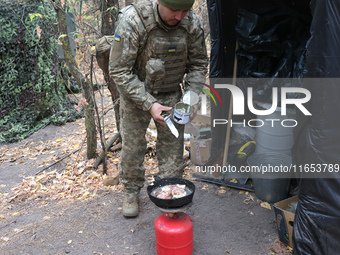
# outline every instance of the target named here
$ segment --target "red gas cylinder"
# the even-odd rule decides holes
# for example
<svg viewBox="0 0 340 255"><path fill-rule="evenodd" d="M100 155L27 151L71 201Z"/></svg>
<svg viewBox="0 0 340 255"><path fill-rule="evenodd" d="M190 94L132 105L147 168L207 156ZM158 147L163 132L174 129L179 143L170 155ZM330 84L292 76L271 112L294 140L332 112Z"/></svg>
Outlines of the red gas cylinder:
<svg viewBox="0 0 340 255"><path fill-rule="evenodd" d="M191 217L183 212L173 214L169 213L164 213L156 219L155 224L155 228L156 250L158 255L191 255L193 251L193 223Z"/></svg>

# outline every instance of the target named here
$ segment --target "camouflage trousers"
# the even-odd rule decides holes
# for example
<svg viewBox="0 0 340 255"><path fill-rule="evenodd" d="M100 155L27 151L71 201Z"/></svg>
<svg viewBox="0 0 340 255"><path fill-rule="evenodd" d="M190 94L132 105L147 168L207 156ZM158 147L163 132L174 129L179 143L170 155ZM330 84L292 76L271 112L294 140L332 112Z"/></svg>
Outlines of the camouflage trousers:
<svg viewBox="0 0 340 255"><path fill-rule="evenodd" d="M137 108L131 100L124 98L121 94L120 99L120 130L122 141L122 147L119 165L120 182L125 186L125 192L130 193L139 193L140 189L144 186L145 169L143 164L147 146L145 135L151 119L151 115L148 111L144 111ZM156 152L158 161L159 172L158 176L162 178L171 177L182 177L183 153L184 131L184 126L173 122L179 132L179 139L172 134L167 125L163 125L155 121L157 131ZM156 95L157 102L163 105L173 107L175 103L179 102L182 95L180 90L175 92L163 93Z"/></svg>

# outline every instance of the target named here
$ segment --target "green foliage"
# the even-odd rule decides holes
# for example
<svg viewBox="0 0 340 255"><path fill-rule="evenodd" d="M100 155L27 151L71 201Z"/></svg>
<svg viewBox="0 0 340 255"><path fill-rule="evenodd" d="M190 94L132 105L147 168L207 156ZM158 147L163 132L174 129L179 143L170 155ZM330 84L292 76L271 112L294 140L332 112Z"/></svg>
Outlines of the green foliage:
<svg viewBox="0 0 340 255"><path fill-rule="evenodd" d="M62 65L57 56L57 31L54 25L57 21L56 14L49 1L45 0L40 1L28 0L17 1L3 0L0 4L0 82L0 143L8 143L22 140L37 130L51 123L59 125L64 124L68 121L73 121L81 116L74 108L75 103L70 101L65 86L68 78L61 74L68 72L62 70Z"/></svg>

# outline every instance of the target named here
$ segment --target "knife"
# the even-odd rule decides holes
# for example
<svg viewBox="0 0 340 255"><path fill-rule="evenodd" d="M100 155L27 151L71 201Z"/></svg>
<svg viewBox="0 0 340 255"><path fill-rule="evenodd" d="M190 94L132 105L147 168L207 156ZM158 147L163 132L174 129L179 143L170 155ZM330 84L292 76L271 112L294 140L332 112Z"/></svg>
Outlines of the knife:
<svg viewBox="0 0 340 255"><path fill-rule="evenodd" d="M169 128L173 135L177 138L179 137L179 133L177 129L174 125L172 121L171 120L171 114L168 112L163 111L161 114L161 115L164 119L164 120Z"/></svg>

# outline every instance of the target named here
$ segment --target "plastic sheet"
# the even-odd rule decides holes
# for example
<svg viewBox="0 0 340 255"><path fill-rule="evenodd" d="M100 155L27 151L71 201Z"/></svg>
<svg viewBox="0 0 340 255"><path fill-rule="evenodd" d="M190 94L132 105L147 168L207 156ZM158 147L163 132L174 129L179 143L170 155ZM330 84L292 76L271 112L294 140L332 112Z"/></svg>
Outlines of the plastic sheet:
<svg viewBox="0 0 340 255"><path fill-rule="evenodd" d="M334 178L321 178L309 179L301 178L299 188L299 200L294 223L294 236L293 240L294 254L319 254L328 255L339 254L340 246L340 179ZM328 164L340 164L340 158L340 121L338 116L340 109L340 83L335 79L331 79L326 86L322 86L317 82L309 84L307 88L311 93L312 97L308 106L312 113L312 117L306 117L298 113L297 119L299 123L294 133L293 163L298 165L315 163ZM313 18L311 26L311 38L307 44L306 67L308 77L336 78L340 76L340 50L339 46L340 26L340 2L336 1L312 0L311 7Z"/></svg>
<svg viewBox="0 0 340 255"><path fill-rule="evenodd" d="M310 36L309 32L310 20L310 15L301 13L286 6L278 8L275 5L271 11L268 5L267 12L260 15L243 9L239 9L237 23L235 27L239 46L237 53L238 59L238 77L245 78L254 78L245 82L241 79L237 85L247 94L247 87L253 87L253 96L254 100L262 102L270 102L272 95L272 87L295 86L289 83L275 84L268 82L263 85L259 78L288 78L303 77L305 70L305 45ZM293 98L299 95L292 95Z"/></svg>

